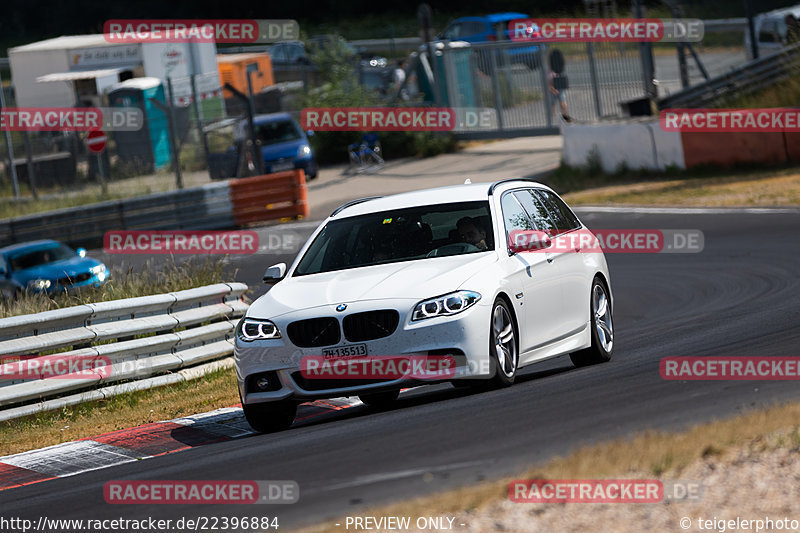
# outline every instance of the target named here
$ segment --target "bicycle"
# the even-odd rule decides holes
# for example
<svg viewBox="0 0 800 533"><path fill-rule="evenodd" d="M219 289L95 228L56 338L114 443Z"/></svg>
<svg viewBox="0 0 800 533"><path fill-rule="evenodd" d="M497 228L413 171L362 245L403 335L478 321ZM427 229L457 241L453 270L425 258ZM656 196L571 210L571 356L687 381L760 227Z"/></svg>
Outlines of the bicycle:
<svg viewBox="0 0 800 533"><path fill-rule="evenodd" d="M365 134L360 143L353 143L348 146L349 163L348 172L365 173L373 173L383 168L385 162L381 155L382 152L380 143L375 134Z"/></svg>

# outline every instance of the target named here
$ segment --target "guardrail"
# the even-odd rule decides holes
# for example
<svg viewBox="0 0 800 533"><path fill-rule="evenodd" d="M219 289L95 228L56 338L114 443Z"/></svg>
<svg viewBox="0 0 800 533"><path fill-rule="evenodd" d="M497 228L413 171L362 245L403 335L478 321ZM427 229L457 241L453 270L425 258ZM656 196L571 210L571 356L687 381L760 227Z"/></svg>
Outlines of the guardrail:
<svg viewBox="0 0 800 533"><path fill-rule="evenodd" d="M747 95L784 80L797 70L800 63L800 42L773 54L749 62L726 73L703 82L661 99L659 103L659 109L674 108L685 108L704 107L732 94Z"/></svg>
<svg viewBox="0 0 800 533"><path fill-rule="evenodd" d="M304 172L300 169L255 177L234 179L183 190L105 202L0 220L0 246L37 239L55 239L76 246L93 247L101 242L105 232L112 230L210 230L225 229L261 221L308 217L309 212Z"/></svg>
<svg viewBox="0 0 800 533"><path fill-rule="evenodd" d="M248 306L240 297L248 288L244 283L221 283L172 293L95 303L33 314L0 319L0 421L41 411L107 397L112 395L175 381L174 374L187 369L214 369L217 365L197 367L232 355L235 319L243 315ZM194 377L202 376L202 372L194 372Z"/></svg>

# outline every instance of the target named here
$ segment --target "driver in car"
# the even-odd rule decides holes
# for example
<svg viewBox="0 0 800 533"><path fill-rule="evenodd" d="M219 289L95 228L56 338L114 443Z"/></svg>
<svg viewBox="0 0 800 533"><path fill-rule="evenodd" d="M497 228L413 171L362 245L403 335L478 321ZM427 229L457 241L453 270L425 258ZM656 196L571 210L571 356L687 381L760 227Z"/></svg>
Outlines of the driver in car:
<svg viewBox="0 0 800 533"><path fill-rule="evenodd" d="M487 250L486 239L486 232L475 218L465 217L458 220L457 225L458 233L462 242L470 244L478 248L483 251Z"/></svg>

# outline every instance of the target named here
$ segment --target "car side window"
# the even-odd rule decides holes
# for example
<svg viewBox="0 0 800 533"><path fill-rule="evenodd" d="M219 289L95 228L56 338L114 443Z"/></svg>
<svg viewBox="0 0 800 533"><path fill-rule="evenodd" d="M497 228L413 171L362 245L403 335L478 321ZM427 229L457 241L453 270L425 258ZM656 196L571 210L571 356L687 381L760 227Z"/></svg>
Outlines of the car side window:
<svg viewBox="0 0 800 533"><path fill-rule="evenodd" d="M290 62L296 62L300 60L305 55L302 47L298 45L289 46L287 52L287 60Z"/></svg>
<svg viewBox="0 0 800 533"><path fill-rule="evenodd" d="M580 227L580 223L576 216L568 206L556 195L552 192L540 189L536 189L534 192L541 200L550 212L552 217L556 224L556 228L560 231L568 231L576 229Z"/></svg>
<svg viewBox="0 0 800 533"><path fill-rule="evenodd" d="M455 23L450 26L444 31L442 35L444 39L449 40L455 40L461 35L462 31L462 23Z"/></svg>
<svg viewBox="0 0 800 533"><path fill-rule="evenodd" d="M270 50L270 55L273 61L286 62L285 45L278 44L273 46Z"/></svg>
<svg viewBox="0 0 800 533"><path fill-rule="evenodd" d="M538 197L535 196L532 189L526 189L514 192L514 195L519 201L528 213L533 223L533 229L543 231L552 234L556 232L557 226L553 219L552 219L548 210Z"/></svg>
<svg viewBox="0 0 800 533"><path fill-rule="evenodd" d="M528 215L512 193L505 193L501 200L501 206L503 219L506 232L506 242L508 242L508 236L513 231L535 229Z"/></svg>
<svg viewBox="0 0 800 533"><path fill-rule="evenodd" d="M473 36L485 33L486 27L483 22L477 21L472 21L464 24L463 36Z"/></svg>

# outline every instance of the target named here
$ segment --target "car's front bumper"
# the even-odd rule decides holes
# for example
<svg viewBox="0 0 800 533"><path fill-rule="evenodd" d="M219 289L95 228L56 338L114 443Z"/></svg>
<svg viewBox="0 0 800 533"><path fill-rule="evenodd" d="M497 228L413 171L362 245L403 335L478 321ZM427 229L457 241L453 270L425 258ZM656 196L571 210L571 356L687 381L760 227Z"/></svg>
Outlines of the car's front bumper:
<svg viewBox="0 0 800 533"><path fill-rule="evenodd" d="M347 313L337 313L332 305L314 309L294 312L272 319L282 333L281 339L246 342L236 338L234 353L239 390L244 404L293 399L300 401L356 395L438 381L490 375L489 360L489 327L490 304L482 300L462 313L446 317L439 317L416 322L410 322L410 314L417 300L395 300L391 301L373 301L348 303ZM366 344L369 357L423 355L452 355L456 366L453 373L448 373L446 379L431 380L409 379L387 379L371 383L347 379L328 380L316 382L302 374L301 368L304 357L321 357L323 347L311 348L300 348L292 344L286 333L288 324L295 321L316 317L334 317L340 320L346 315L376 309L396 309L400 314L400 322L392 335L376 340L361 342L348 342L343 338L336 346ZM273 384L268 391L256 391L248 381L249 376L266 374Z"/></svg>

